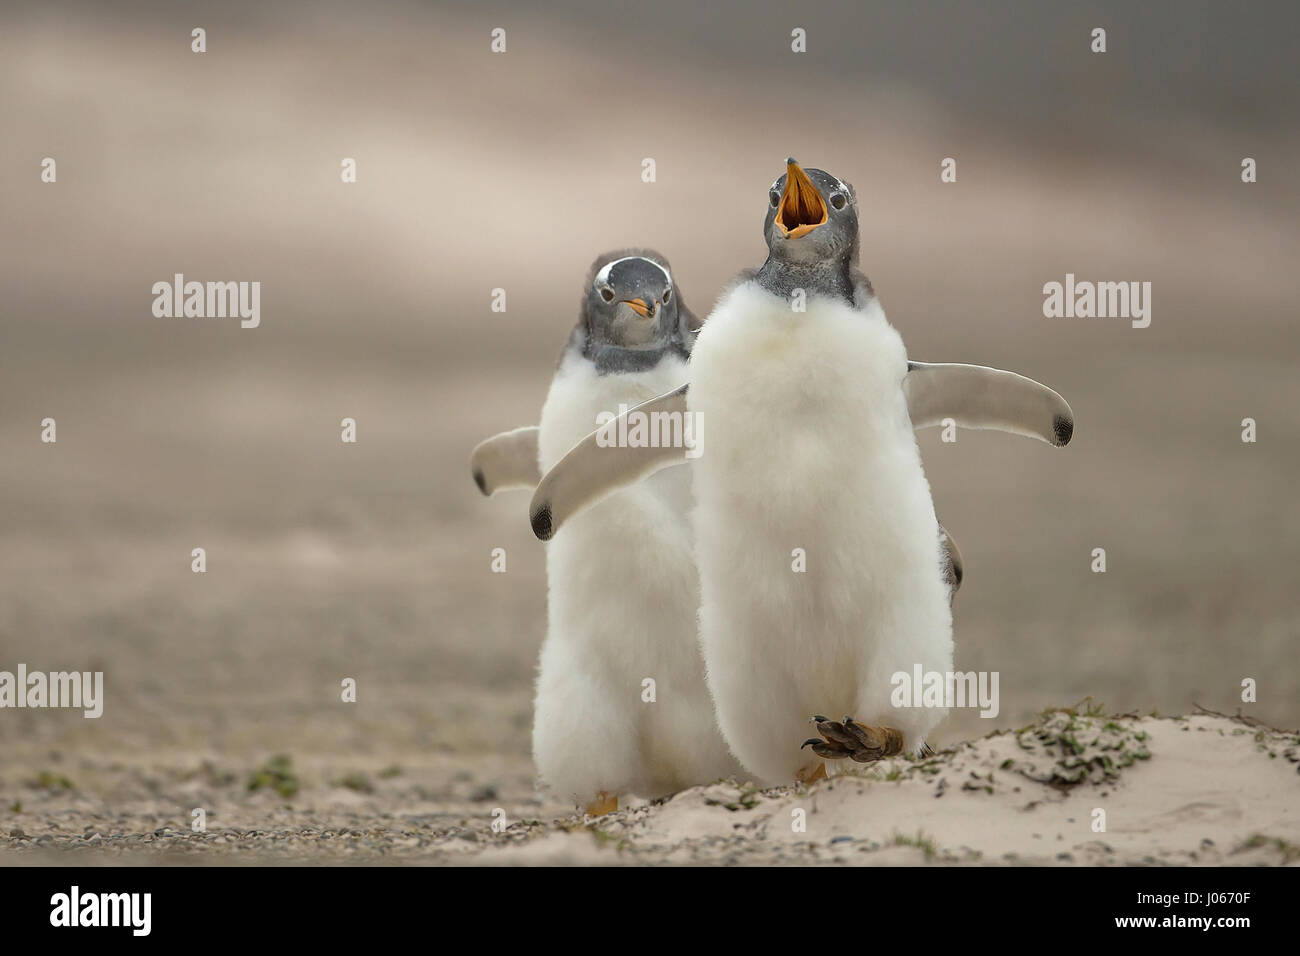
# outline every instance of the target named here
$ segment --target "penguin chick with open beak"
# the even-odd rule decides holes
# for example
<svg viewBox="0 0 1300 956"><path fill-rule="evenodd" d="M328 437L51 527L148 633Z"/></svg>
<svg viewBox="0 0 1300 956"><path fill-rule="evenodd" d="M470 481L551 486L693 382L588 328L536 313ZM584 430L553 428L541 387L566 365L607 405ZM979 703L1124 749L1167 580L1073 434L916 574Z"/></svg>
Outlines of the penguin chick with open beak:
<svg viewBox="0 0 1300 956"><path fill-rule="evenodd" d="M769 187L763 228L770 255L761 267L743 272L732 286L753 280L765 290L788 301L826 295L852 303L875 294L868 278L859 271L859 210L855 187L820 169L804 169L790 157L786 170ZM903 386L910 421L915 430L951 422L959 428L1006 431L1064 447L1073 437L1074 419L1069 405L1053 389L1013 372L978 365L910 361ZM526 470L529 478L511 487L535 487L531 512L535 534L545 541L569 518L613 490L665 468L690 462L680 449L668 447L635 453L625 450L617 462L600 453L595 432L576 447L554 471L537 480L528 461L529 447L510 432L486 440L475 449L472 462L476 481L484 468L491 474L479 487L488 495L497 487L491 476ZM937 528L946 558L942 574L955 592L964 579L959 551L947 531ZM688 385L683 385L636 411L643 414L686 410Z"/></svg>
<svg viewBox="0 0 1300 956"><path fill-rule="evenodd" d="M690 382L628 414L684 408L708 422L708 446L693 466L697 544L702 596L700 639L721 732L746 769L771 784L814 779L826 772L818 757L867 761L924 748L926 735L946 715L946 705L897 708L892 691L896 673L950 673L952 662L951 581L944 581L941 537L912 429L951 416L959 425L1014 431L1062 446L1072 434L1073 415L1058 394L1021 376L992 369L913 363L858 266L857 196L849 185L823 170L804 170L792 158L769 192L764 231L770 253L761 267L746 273L720 298L692 350ZM626 454L623 468L596 459L591 435L540 481L531 508L534 531L544 539L603 493L683 460L668 451L652 463ZM814 718L820 737L795 745L810 713L852 713L865 720Z"/></svg>
<svg viewBox="0 0 1300 956"><path fill-rule="evenodd" d="M906 350L857 265L859 225L856 195L839 177L788 160L786 172L769 191L765 225L768 259L723 295L708 319L693 352L688 407L709 424L708 448L694 469L702 598L700 639L720 728L746 769L773 784L823 777L822 757L870 760L923 749L927 733L946 715L945 707L894 708L892 675L915 668L947 675L952 669L951 589L941 573L944 561L939 528L902 388L908 370ZM820 737L811 754L800 747L810 714L855 714L841 722L816 719ZM792 574L790 554L805 557L804 572ZM749 557L741 571L732 556L742 548Z"/></svg>

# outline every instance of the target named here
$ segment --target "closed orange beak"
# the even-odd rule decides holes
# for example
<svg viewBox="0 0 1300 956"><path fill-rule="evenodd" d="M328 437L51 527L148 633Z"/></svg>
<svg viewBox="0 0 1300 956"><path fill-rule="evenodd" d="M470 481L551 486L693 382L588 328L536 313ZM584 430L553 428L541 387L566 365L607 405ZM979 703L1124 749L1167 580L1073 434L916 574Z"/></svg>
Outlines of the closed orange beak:
<svg viewBox="0 0 1300 956"><path fill-rule="evenodd" d="M627 304L642 317L649 317L651 314L651 307L641 298L627 300L622 300Z"/></svg>

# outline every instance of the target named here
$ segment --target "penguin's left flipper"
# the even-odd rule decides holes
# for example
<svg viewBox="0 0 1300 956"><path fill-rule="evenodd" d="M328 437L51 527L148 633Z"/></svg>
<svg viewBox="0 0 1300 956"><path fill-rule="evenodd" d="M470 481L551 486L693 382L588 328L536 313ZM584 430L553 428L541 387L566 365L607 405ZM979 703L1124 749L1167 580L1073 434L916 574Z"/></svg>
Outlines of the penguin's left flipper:
<svg viewBox="0 0 1300 956"><path fill-rule="evenodd" d="M1074 416L1067 402L1051 388L1013 372L974 365L909 362L903 385L912 424L916 429L937 425L950 418L962 428L998 430L1040 439L1058 447L1070 442L1074 429Z"/></svg>
<svg viewBox="0 0 1300 956"><path fill-rule="evenodd" d="M833 721L823 716L816 715L812 718L821 737L808 739L801 745L800 750L810 746L815 754L828 759L841 759L847 757L857 762L870 762L897 755L903 750L903 738L901 732L893 728L868 726L857 722L847 715L842 721Z"/></svg>
<svg viewBox="0 0 1300 956"><path fill-rule="evenodd" d="M535 491L530 507L530 523L537 538L548 541L569 518L608 495L661 469L691 461L687 447L633 447L617 444L617 437L629 416L668 413L688 414L686 399L688 385L630 409L590 434L576 445L542 478Z"/></svg>
<svg viewBox="0 0 1300 956"><path fill-rule="evenodd" d="M538 462L538 426L528 426L501 433L479 443L471 452L471 471L476 484L486 497L499 490L535 487L541 478Z"/></svg>
<svg viewBox="0 0 1300 956"><path fill-rule="evenodd" d="M939 525L938 530L945 563L943 569L945 579L953 596L960 587L964 576L964 567L961 555L955 541L943 526Z"/></svg>

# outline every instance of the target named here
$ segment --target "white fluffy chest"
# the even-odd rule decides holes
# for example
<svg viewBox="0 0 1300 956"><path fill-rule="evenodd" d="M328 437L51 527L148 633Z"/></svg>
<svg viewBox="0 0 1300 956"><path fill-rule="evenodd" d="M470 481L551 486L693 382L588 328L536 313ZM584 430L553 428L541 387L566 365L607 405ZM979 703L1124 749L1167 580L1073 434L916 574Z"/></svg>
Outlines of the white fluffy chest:
<svg viewBox="0 0 1300 956"><path fill-rule="evenodd" d="M936 595L939 581L936 518L901 386L908 362L902 342L873 301L860 311L838 302L811 300L805 313L792 312L786 303L751 285L738 287L710 316L693 350L689 404L702 419L703 455L694 465L695 526L707 600L720 595L728 602L771 604L779 632L804 611L813 607L821 620L836 616L849 623L888 591L901 600L916 580L932 578ZM817 567L805 575L790 572L796 549Z"/></svg>
<svg viewBox="0 0 1300 956"><path fill-rule="evenodd" d="M631 407L678 388L688 380L687 364L675 355L665 355L655 368L641 372L599 375L592 363L570 353L564 359L554 378L541 414L539 440L539 464L544 474L575 445L598 427L597 417L602 414L617 415L622 404Z"/></svg>
<svg viewBox="0 0 1300 956"><path fill-rule="evenodd" d="M914 446L901 385L908 366L903 343L874 299L859 310L836 300L812 298L805 312L794 312L787 302L748 282L723 297L703 328L692 356L690 406L704 417L704 459L713 458L709 470L751 467L766 462L786 468L846 467L891 445Z"/></svg>
<svg viewBox="0 0 1300 956"><path fill-rule="evenodd" d="M646 674L696 673L695 615L698 605L698 580L689 528L690 473L677 467L622 489L574 516L547 545L549 625L548 647L568 649L595 667L638 681ZM654 370L598 376L590 363L569 355L556 375L540 417L539 460L544 472L596 428L598 414L618 415L620 405L634 406L680 387L687 379L687 365L677 357L665 357Z"/></svg>
<svg viewBox="0 0 1300 956"><path fill-rule="evenodd" d="M908 361L901 341L874 300L859 311L837 302L813 299L802 314L750 283L725 296L706 322L693 350L688 404L702 417L703 454L694 465L695 528L702 597L700 637L720 724L739 760L766 781L789 781L808 758L797 749L810 713L845 713L899 728L912 748L943 714L934 711L902 716L889 705L890 674L921 661L928 670L951 668L951 617L941 569L934 509L901 389Z"/></svg>

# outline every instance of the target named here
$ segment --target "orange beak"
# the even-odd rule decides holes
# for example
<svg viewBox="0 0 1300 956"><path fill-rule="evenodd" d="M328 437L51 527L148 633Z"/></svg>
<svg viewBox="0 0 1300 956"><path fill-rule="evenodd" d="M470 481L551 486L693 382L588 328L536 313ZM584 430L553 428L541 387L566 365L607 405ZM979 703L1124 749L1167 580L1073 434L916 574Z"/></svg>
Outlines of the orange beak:
<svg viewBox="0 0 1300 956"><path fill-rule="evenodd" d="M785 236L792 239L804 236L828 221L828 210L819 192L807 175L793 159L788 159L787 180L778 208L775 222Z"/></svg>
<svg viewBox="0 0 1300 956"><path fill-rule="evenodd" d="M650 308L644 300L639 298L628 300L622 300L627 304L642 317L649 317L651 314Z"/></svg>

